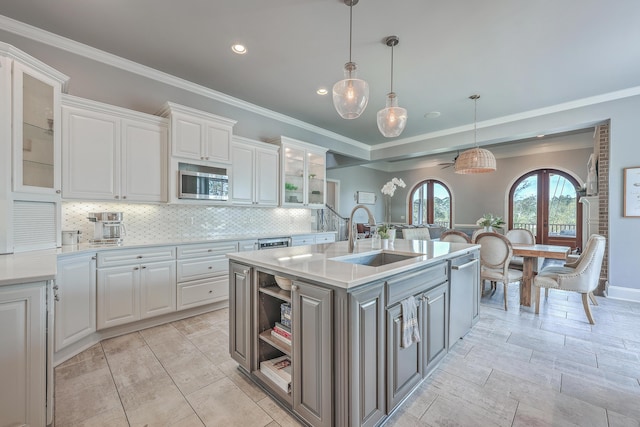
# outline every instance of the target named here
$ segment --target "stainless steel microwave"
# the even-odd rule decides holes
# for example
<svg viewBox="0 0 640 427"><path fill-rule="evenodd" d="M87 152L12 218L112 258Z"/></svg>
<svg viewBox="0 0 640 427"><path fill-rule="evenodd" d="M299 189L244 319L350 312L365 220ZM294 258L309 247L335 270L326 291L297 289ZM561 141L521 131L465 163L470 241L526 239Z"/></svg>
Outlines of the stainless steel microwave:
<svg viewBox="0 0 640 427"><path fill-rule="evenodd" d="M190 199L219 200L224 201L228 200L229 188L229 180L227 175L215 174L185 170L179 170L179 192L178 197L182 199Z"/></svg>

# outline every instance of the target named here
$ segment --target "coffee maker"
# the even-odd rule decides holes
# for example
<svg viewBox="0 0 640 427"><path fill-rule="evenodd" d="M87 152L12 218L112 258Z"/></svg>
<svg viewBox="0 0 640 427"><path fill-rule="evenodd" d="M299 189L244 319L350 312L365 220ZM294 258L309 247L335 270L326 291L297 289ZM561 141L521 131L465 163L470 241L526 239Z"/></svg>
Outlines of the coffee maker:
<svg viewBox="0 0 640 427"><path fill-rule="evenodd" d="M94 223L94 238L88 241L91 243L100 244L121 244L126 233L126 229L123 222L123 212L95 212L93 213L89 213L88 220Z"/></svg>

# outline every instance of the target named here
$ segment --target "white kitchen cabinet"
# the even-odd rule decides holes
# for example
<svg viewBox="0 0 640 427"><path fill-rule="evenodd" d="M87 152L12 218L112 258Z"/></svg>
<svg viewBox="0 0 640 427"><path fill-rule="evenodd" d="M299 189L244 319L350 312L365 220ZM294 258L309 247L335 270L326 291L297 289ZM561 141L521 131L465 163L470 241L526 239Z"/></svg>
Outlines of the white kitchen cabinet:
<svg viewBox="0 0 640 427"><path fill-rule="evenodd" d="M66 80L66 76L53 76L49 73L40 71L14 60L12 73L13 91L13 137L14 147L13 174L14 192L20 192L54 196L59 200L61 191L60 126L60 98L63 84Z"/></svg>
<svg viewBox="0 0 640 427"><path fill-rule="evenodd" d="M231 142L233 127L236 121L173 103L168 102L160 114L164 117L168 117L170 121L171 145L171 156L208 162L227 164L231 163Z"/></svg>
<svg viewBox="0 0 640 427"><path fill-rule="evenodd" d="M47 282L0 286L0 361L0 426L28 426L39 427L47 425L46 399L47 375L46 304Z"/></svg>
<svg viewBox="0 0 640 427"><path fill-rule="evenodd" d="M152 202L166 202L167 195L168 143L167 139L168 127L165 119L66 95L63 99L62 113L63 119L62 131L63 175L63 198L68 199L99 200L122 200Z"/></svg>
<svg viewBox="0 0 640 427"><path fill-rule="evenodd" d="M320 233L304 235L295 235L291 237L291 246L315 245L316 244L331 243L335 242L336 238L335 233L331 232L329 233Z"/></svg>
<svg viewBox="0 0 640 427"><path fill-rule="evenodd" d="M324 207L326 199L326 149L285 137L281 137L271 141L280 145L281 149L280 155L281 161L281 206L300 207L320 208Z"/></svg>
<svg viewBox="0 0 640 427"><path fill-rule="evenodd" d="M207 243L182 245L177 248L177 309L179 310L226 300L229 296L229 262L225 254L238 251L238 242L225 242L215 243Z"/></svg>
<svg viewBox="0 0 640 427"><path fill-rule="evenodd" d="M278 146L250 140L238 137L234 137L232 144L231 200L233 204L242 205L277 206L279 201L278 170L279 163Z"/></svg>
<svg viewBox="0 0 640 427"><path fill-rule="evenodd" d="M57 265L57 274L54 288L56 296L55 321L55 352L59 351L96 331L96 253L59 257Z"/></svg>
<svg viewBox="0 0 640 427"><path fill-rule="evenodd" d="M132 322L142 319L176 311L176 274L175 247L158 247L144 250L130 249L117 250L98 253L97 268L97 330Z"/></svg>

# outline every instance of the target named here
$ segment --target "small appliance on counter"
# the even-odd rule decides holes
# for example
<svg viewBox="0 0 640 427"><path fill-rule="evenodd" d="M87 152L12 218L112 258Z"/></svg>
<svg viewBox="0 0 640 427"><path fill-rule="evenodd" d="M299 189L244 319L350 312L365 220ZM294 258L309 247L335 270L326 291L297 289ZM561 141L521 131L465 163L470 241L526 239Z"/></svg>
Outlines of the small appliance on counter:
<svg viewBox="0 0 640 427"><path fill-rule="evenodd" d="M126 235L126 229L123 222L123 212L95 212L93 213L89 213L88 220L94 223L94 238L88 241L91 243L96 244L118 244L122 243L124 235Z"/></svg>
<svg viewBox="0 0 640 427"><path fill-rule="evenodd" d="M79 244L79 242L81 231L79 230L63 230L62 233L62 245L75 245Z"/></svg>

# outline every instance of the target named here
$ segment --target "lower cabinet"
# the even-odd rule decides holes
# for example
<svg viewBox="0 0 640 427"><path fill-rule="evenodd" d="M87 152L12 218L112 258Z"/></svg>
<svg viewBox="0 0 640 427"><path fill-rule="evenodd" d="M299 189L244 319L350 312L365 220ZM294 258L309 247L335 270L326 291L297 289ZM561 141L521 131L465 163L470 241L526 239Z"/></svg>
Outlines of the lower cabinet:
<svg viewBox="0 0 640 427"><path fill-rule="evenodd" d="M332 408L333 391L332 372L333 347L332 290L300 282L295 282L292 286L292 302L291 307L293 346L293 371L292 378L293 410L311 425L316 426L331 426L333 413Z"/></svg>
<svg viewBox="0 0 640 427"><path fill-rule="evenodd" d="M350 340L350 346L351 364L349 370L351 374L350 389L349 393L352 409L350 424L356 426L375 426L386 415L385 364L385 312L384 293L385 281L368 285L361 290L354 291L349 296L349 319L351 331L358 331L358 339Z"/></svg>
<svg viewBox="0 0 640 427"><path fill-rule="evenodd" d="M0 286L0 377L0 426L29 426L38 427L47 425L46 396L47 378L46 301L47 285L45 282L7 286Z"/></svg>
<svg viewBox="0 0 640 427"><path fill-rule="evenodd" d="M97 329L102 329L135 321L171 312L176 310L176 261L163 261L165 262L148 263L98 269L97 274L98 301L97 314Z"/></svg>
<svg viewBox="0 0 640 427"><path fill-rule="evenodd" d="M56 294L55 313L55 348L56 352L96 331L96 253L71 256L59 257L57 265L57 272L54 289Z"/></svg>
<svg viewBox="0 0 640 427"><path fill-rule="evenodd" d="M251 343L252 335L252 329L254 320L252 302L253 287L251 277L253 269L250 267L232 262L230 263L229 284L229 346L231 358L249 373L252 369L251 357L252 349Z"/></svg>
<svg viewBox="0 0 640 427"><path fill-rule="evenodd" d="M444 283L424 293L422 297L423 303L423 312L424 320L422 321L423 327L423 343L426 347L424 362L424 375L428 375L440 360L446 355L448 347L448 310L449 306L448 295L448 283Z"/></svg>

